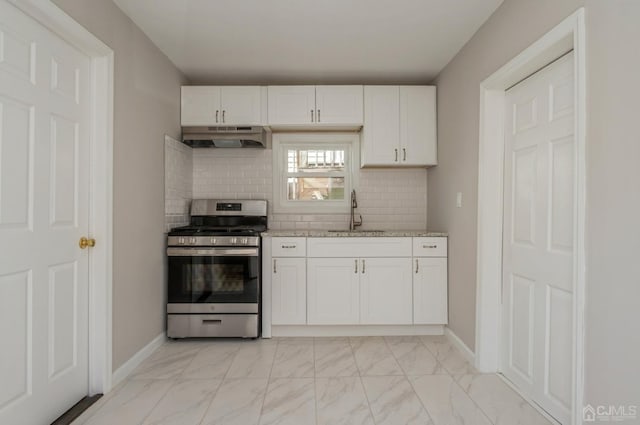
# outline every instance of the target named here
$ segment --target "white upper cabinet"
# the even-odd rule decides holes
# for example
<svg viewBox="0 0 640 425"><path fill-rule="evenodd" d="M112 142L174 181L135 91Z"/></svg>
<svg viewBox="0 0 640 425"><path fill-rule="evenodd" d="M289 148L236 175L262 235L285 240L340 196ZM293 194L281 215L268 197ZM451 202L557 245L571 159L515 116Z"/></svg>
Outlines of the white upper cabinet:
<svg viewBox="0 0 640 425"><path fill-rule="evenodd" d="M261 87L253 86L229 86L222 87L221 94L222 124L227 124L246 125L244 124L258 125L263 124L262 116Z"/></svg>
<svg viewBox="0 0 640 425"><path fill-rule="evenodd" d="M269 124L306 124L314 122L315 108L315 86L268 86L268 120Z"/></svg>
<svg viewBox="0 0 640 425"><path fill-rule="evenodd" d="M364 86L364 126L362 135L361 162L361 167L374 166L428 166L437 164L436 111L436 89L432 86Z"/></svg>
<svg viewBox="0 0 640 425"><path fill-rule="evenodd" d="M260 125L264 124L262 109L262 88L258 86L183 86L181 93L181 126L209 126L232 125Z"/></svg>
<svg viewBox="0 0 640 425"><path fill-rule="evenodd" d="M210 86L183 86L181 89L181 126L209 125L215 125L220 118L220 108L221 88Z"/></svg>
<svg viewBox="0 0 640 425"><path fill-rule="evenodd" d="M363 86L316 86L316 105L317 113L315 118L317 123L340 124L363 124Z"/></svg>
<svg viewBox="0 0 640 425"><path fill-rule="evenodd" d="M363 122L363 86L268 86L268 122L270 126L318 128L359 128Z"/></svg>
<svg viewBox="0 0 640 425"><path fill-rule="evenodd" d="M365 86L364 91L365 106L364 111L364 127L362 132L361 165L399 165L399 138L400 118L399 114L400 104L398 86Z"/></svg>
<svg viewBox="0 0 640 425"><path fill-rule="evenodd" d="M402 155L402 165L412 166L437 165L436 105L436 86L400 86L400 147Z"/></svg>

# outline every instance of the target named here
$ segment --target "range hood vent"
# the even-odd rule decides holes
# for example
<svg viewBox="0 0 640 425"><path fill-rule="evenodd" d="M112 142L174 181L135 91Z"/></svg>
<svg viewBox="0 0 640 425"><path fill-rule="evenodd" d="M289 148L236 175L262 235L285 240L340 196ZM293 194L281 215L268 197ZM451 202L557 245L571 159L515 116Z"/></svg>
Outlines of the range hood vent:
<svg viewBox="0 0 640 425"><path fill-rule="evenodd" d="M257 126L234 126L216 127L193 126L191 127L182 127L182 142L193 148L267 148L270 134L263 127Z"/></svg>

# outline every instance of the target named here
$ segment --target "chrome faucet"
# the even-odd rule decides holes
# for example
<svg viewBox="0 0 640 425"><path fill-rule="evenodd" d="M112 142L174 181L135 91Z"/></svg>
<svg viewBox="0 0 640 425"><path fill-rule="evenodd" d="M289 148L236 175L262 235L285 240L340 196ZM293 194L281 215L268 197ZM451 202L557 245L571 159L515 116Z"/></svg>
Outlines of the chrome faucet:
<svg viewBox="0 0 640 425"><path fill-rule="evenodd" d="M357 208L356 191L352 190L351 194L350 215L349 231L354 231L356 227L357 227L361 226L363 222L362 217L360 214L358 214L360 218L356 222L355 215L355 208Z"/></svg>

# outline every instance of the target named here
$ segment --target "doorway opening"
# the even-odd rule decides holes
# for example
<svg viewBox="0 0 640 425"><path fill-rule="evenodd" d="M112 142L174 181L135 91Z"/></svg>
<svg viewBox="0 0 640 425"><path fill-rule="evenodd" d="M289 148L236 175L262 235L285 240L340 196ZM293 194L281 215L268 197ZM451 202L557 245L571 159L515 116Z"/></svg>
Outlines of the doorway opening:
<svg viewBox="0 0 640 425"><path fill-rule="evenodd" d="M574 291L570 301L573 307L573 327L572 356L573 372L571 414L573 424L582 424L583 376L585 261L584 235L585 223L585 50L584 11L582 7L481 83L480 112L478 211L476 349L476 367L483 372L500 372L502 337L502 296L504 203L505 95L507 89L570 51L574 52L573 60L574 80L573 86L575 110L574 115L576 192L573 240L572 266Z"/></svg>
<svg viewBox="0 0 640 425"><path fill-rule="evenodd" d="M26 314L12 319L23 324L13 335L23 343L12 352L18 354L11 376L13 387L6 388L2 414L21 418L25 411L19 407L47 382L59 382L71 374L71 370L82 369L80 397L108 392L111 386L112 366L111 330L112 262L113 51L51 2L34 0L2 0L4 24L3 46L9 53L3 81L4 102L12 107L4 111L11 131L12 163L5 171L14 184L3 196L16 198L19 202L12 202L13 221L2 230L35 234L34 223L45 224L37 229L49 243L26 241L44 252L74 254L61 260L56 257L36 269L29 260L42 257L32 253L23 255L14 248L16 272L10 275L13 291L10 298ZM46 414L68 408L52 401ZM32 313L39 314L38 326L31 324ZM68 308L79 299L83 300L82 308ZM44 293L57 295L40 303ZM89 252L79 249L93 246L93 237L97 242ZM68 395L66 382L61 397ZM76 261L78 251L83 255L82 261ZM34 341L46 348L38 351ZM83 238L76 236L78 229L82 230ZM42 202L33 202L36 193ZM34 367L36 355L39 363Z"/></svg>

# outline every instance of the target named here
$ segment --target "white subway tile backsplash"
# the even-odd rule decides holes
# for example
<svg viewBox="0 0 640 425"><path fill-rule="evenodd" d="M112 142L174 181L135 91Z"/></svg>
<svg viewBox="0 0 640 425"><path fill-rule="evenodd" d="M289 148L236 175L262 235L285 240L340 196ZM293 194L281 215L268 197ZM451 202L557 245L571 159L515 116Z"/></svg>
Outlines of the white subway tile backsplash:
<svg viewBox="0 0 640 425"><path fill-rule="evenodd" d="M165 193L166 201L165 214L167 228L187 224L189 203L191 198L267 199L272 206L272 150L216 149L206 150L202 149L194 150L174 140L168 139L165 143ZM427 199L426 195L427 185L426 169L359 169L358 205L357 214L361 214L364 220L363 229L413 230L426 230ZM348 214L275 214L269 213L269 228L275 229L347 229L349 221Z"/></svg>
<svg viewBox="0 0 640 425"><path fill-rule="evenodd" d="M189 220L189 209L190 201L193 196L193 159L191 149L183 144L167 136L165 139L165 226L166 230L179 226L188 224Z"/></svg>
<svg viewBox="0 0 640 425"><path fill-rule="evenodd" d="M379 228L393 230L426 229L426 186L427 182L425 169L360 169L358 195L359 206L357 213L362 215L364 220L363 229ZM235 199L265 199L272 203L272 150L221 150L193 150L193 198L212 198L221 197ZM309 215L269 214L269 227L273 229L336 229L347 228L349 220L348 214L341 215L331 214L323 215L315 214Z"/></svg>

